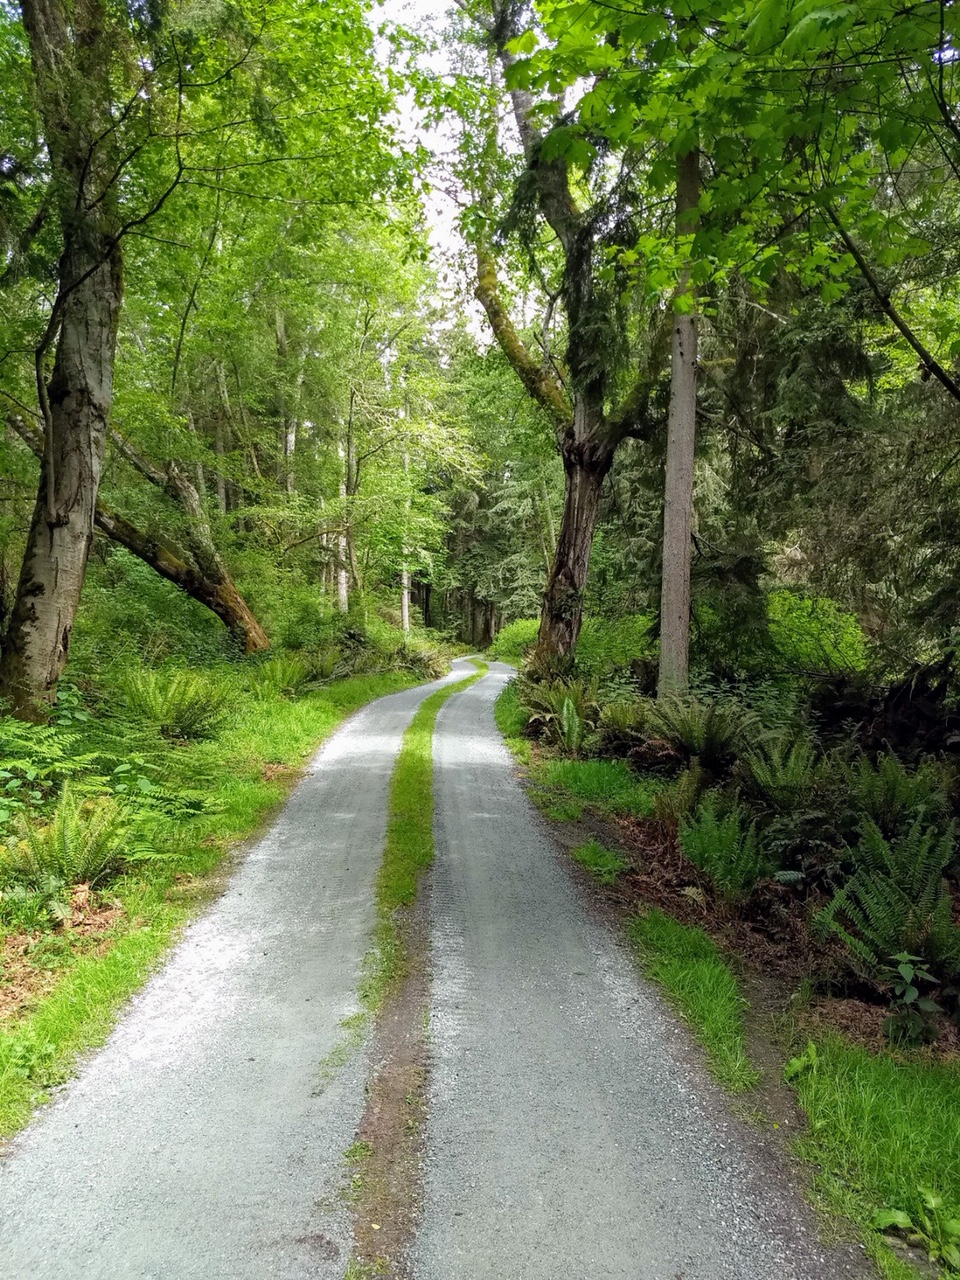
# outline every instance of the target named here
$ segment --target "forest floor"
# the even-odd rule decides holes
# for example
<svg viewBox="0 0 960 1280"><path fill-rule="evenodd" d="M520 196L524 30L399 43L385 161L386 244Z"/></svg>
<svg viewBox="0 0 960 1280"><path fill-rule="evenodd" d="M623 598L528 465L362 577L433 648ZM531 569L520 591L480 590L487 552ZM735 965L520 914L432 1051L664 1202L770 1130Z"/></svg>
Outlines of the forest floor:
<svg viewBox="0 0 960 1280"><path fill-rule="evenodd" d="M274 826L240 865L224 895L187 932L168 963L134 1000L105 1048L13 1144L0 1165L0 1254L6 1274L37 1278L200 1277L210 1280L403 1275L429 1280L823 1280L872 1274L859 1248L825 1247L794 1171L755 1127L736 1117L684 1028L638 971L617 930L586 894L523 790L493 720L493 705L511 670L500 665L441 708L434 737L435 870L407 929L405 976L372 1037L361 1022L364 961L377 924L380 860L388 830L391 774L406 726L438 684L389 696L361 711L329 740ZM398 1142L390 1108L404 1119L406 1195L370 1183L378 1142ZM391 1246L374 1254L379 1232Z"/></svg>

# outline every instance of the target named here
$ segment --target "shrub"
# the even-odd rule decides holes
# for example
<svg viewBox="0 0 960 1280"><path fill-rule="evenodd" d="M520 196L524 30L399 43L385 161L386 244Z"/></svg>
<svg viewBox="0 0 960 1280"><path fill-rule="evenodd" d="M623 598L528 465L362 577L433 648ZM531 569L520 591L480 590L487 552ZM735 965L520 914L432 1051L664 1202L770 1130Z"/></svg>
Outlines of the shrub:
<svg viewBox="0 0 960 1280"><path fill-rule="evenodd" d="M121 699L132 716L158 728L165 737L176 739L199 739L213 736L224 721L232 700L232 691L223 679L219 683L205 674L187 670L161 671L143 669L124 672L119 679Z"/></svg>
<svg viewBox="0 0 960 1280"><path fill-rule="evenodd" d="M54 876L46 876L35 886L14 882L0 891L0 923L9 929L29 933L54 927L70 918L71 912L64 882Z"/></svg>
<svg viewBox="0 0 960 1280"><path fill-rule="evenodd" d="M528 726L531 732L547 741L573 751L578 750L586 731L594 725L599 714L596 682L571 679L540 682L522 678L518 683L518 692L521 703L529 712Z"/></svg>
<svg viewBox="0 0 960 1280"><path fill-rule="evenodd" d="M754 821L749 823L744 810L735 804L723 817L719 814L712 798L708 795L692 818L683 823L680 833L680 842L686 856L709 876L724 899L732 903L749 897L766 869Z"/></svg>
<svg viewBox="0 0 960 1280"><path fill-rule="evenodd" d="M519 619L509 623L499 631L488 651L491 658L521 665L535 646L539 630L539 619Z"/></svg>
<svg viewBox="0 0 960 1280"><path fill-rule="evenodd" d="M929 826L921 818L896 838L888 841L873 819L863 821L860 840L854 852L856 870L815 919L822 934L833 934L841 940L857 964L870 976L877 977L893 954L908 953L946 974L953 974L960 965L960 929L953 923L952 902L944 880L944 871L955 853L953 828L945 832Z"/></svg>
<svg viewBox="0 0 960 1280"><path fill-rule="evenodd" d="M892 838L899 832L923 817L930 825L941 825L946 822L950 809L943 773L936 764L929 762L914 770L909 770L896 755L889 753L878 757L875 764L864 756L846 770L845 779L849 788L851 809L858 815L863 815L876 825L885 837Z"/></svg>
<svg viewBox="0 0 960 1280"><path fill-rule="evenodd" d="M704 784L703 773L699 766L695 763L680 774L672 783L662 789L654 799L653 812L658 821L675 830L696 808L700 800Z"/></svg>
<svg viewBox="0 0 960 1280"><path fill-rule="evenodd" d="M856 615L843 611L833 600L821 597L811 597L790 590L777 590L767 598L767 616L771 639L780 662L792 671L830 671L861 670L866 664L868 652L866 639Z"/></svg>
<svg viewBox="0 0 960 1280"><path fill-rule="evenodd" d="M253 684L255 694L262 698L294 697L303 692L306 685L310 682L312 674L310 664L304 656L292 654L281 654L269 658L254 669ZM335 661L330 671L336 668Z"/></svg>
<svg viewBox="0 0 960 1280"><path fill-rule="evenodd" d="M653 616L645 614L635 614L613 620L589 616L584 620L577 646L576 663L578 671L589 676L602 677L608 673L627 669L637 660L650 655L653 649L652 640Z"/></svg>
<svg viewBox="0 0 960 1280"><path fill-rule="evenodd" d="M714 774L728 770L753 736L757 734L760 727L756 717L733 699L718 699L708 702L697 698L671 695L651 704L647 716L647 730L650 735L662 738L685 757L688 763L696 759L702 768Z"/></svg>
<svg viewBox="0 0 960 1280"><path fill-rule="evenodd" d="M642 699L612 701L602 707L598 719L598 740L601 753L613 755L624 755L641 741L648 714L649 704Z"/></svg>
<svg viewBox="0 0 960 1280"><path fill-rule="evenodd" d="M744 771L747 789L752 797L775 812L791 812L808 805L817 780L817 757L812 742L802 739L791 742L782 739L768 744L763 744L744 758Z"/></svg>
<svg viewBox="0 0 960 1280"><path fill-rule="evenodd" d="M39 891L53 879L66 885L87 884L94 886L120 872L126 859L138 852L132 845L129 822L115 801L107 797L85 801L66 788L49 822L39 826L21 820L14 840L9 843L0 856L0 880L9 886L18 885Z"/></svg>

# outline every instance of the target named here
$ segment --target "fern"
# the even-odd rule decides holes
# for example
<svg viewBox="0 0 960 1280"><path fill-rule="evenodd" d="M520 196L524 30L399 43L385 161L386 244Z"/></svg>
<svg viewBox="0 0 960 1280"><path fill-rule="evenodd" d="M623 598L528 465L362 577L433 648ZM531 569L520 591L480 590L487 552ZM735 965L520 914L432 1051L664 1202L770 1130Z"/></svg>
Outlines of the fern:
<svg viewBox="0 0 960 1280"><path fill-rule="evenodd" d="M719 814L712 797L707 796L692 819L687 820L681 828L680 843L686 856L709 876L724 899L732 903L749 897L766 870L765 863L754 822L748 822L746 812L736 805L724 815Z"/></svg>
<svg viewBox="0 0 960 1280"><path fill-rule="evenodd" d="M791 811L806 805L817 781L816 753L811 742L801 739L789 744L783 740L764 745L747 756L744 762L748 789L757 798L777 811Z"/></svg>
<svg viewBox="0 0 960 1280"><path fill-rule="evenodd" d="M223 684L196 672L184 670L166 672L144 669L124 673L120 678L120 692L127 709L135 718L156 726L165 737L176 739L199 739L213 736L226 718L232 699L232 691Z"/></svg>
<svg viewBox="0 0 960 1280"><path fill-rule="evenodd" d="M704 783L702 771L698 764L694 763L680 774L672 783L658 792L654 799L653 808L656 820L675 830L695 809L700 799Z"/></svg>
<svg viewBox="0 0 960 1280"><path fill-rule="evenodd" d="M15 841L4 850L0 862L0 875L6 883L38 888L52 876L67 885L84 884L95 886L121 871L126 861L138 852L137 843L132 834L130 820L112 798L102 797L96 801L85 800L66 787L49 822L38 826L21 819Z"/></svg>
<svg viewBox="0 0 960 1280"><path fill-rule="evenodd" d="M528 728L545 739L569 750L578 750L587 729L595 723L600 710L597 701L597 685L596 681L566 680L555 680L551 682L536 682L522 678L518 685L519 699L529 713ZM576 745L570 746L575 737Z"/></svg>
<svg viewBox="0 0 960 1280"><path fill-rule="evenodd" d="M865 756L847 770L846 778L852 807L872 821L888 839L923 817L931 824L944 824L949 814L949 805L943 773L936 764L929 762L914 770L909 769L893 753L879 756L875 764Z"/></svg>
<svg viewBox="0 0 960 1280"><path fill-rule="evenodd" d="M732 699L719 699L707 702L694 697L682 697L677 695L664 698L651 705L647 718L647 729L650 734L661 737L691 760L696 759L703 768L711 772L720 772L728 769L753 735L758 731L759 723L754 715Z"/></svg>
<svg viewBox="0 0 960 1280"><path fill-rule="evenodd" d="M953 827L945 833L929 826L920 818L899 837L888 841L872 818L864 820L856 853L856 871L815 919L822 934L834 933L869 974L877 975L892 954L907 952L950 973L960 961L960 932L952 919L952 903L944 879L944 871L955 853Z"/></svg>

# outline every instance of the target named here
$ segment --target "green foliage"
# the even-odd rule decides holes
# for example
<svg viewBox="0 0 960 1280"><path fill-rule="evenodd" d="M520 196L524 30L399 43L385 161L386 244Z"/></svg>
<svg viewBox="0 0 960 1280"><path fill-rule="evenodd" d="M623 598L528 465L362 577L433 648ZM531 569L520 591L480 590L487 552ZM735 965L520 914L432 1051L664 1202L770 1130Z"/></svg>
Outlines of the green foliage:
<svg viewBox="0 0 960 1280"><path fill-rule="evenodd" d="M776 590L767 597L767 612L770 634L777 661L790 672L824 672L860 670L866 666L868 654L867 641L859 622L853 614L844 611L832 600L822 597L810 597L794 591Z"/></svg>
<svg viewBox="0 0 960 1280"><path fill-rule="evenodd" d="M582 801L614 814L627 814L638 817L650 816L660 785L656 780L638 777L624 762L592 760L549 760L541 766L536 775L538 780Z"/></svg>
<svg viewBox="0 0 960 1280"><path fill-rule="evenodd" d="M689 767L681 772L673 781L658 792L654 799L653 813L657 820L675 830L692 814L699 804L705 783L702 770L695 760Z"/></svg>
<svg viewBox="0 0 960 1280"><path fill-rule="evenodd" d="M719 774L729 769L760 729L754 715L733 699L702 700L696 697L670 695L650 705L646 720L647 733L663 739L684 755L688 763L697 760L702 768L712 774Z"/></svg>
<svg viewBox="0 0 960 1280"><path fill-rule="evenodd" d="M522 678L518 682L518 696L528 715L529 730L547 741L575 753L583 742L583 735L588 727L593 727L599 714L596 682L569 678L546 681L535 681Z"/></svg>
<svg viewBox="0 0 960 1280"><path fill-rule="evenodd" d="M767 870L755 823L749 820L744 810L735 804L723 815L718 810L715 801L709 794L702 802L692 818L687 819L680 828L680 842L686 856L710 878L726 902L735 904L749 897Z"/></svg>
<svg viewBox="0 0 960 1280"><path fill-rule="evenodd" d="M894 1206L913 1215L922 1207L917 1188L928 1187L948 1204L960 1204L960 1116L955 1101L960 1084L960 1066L955 1062L930 1062L900 1054L874 1053L832 1035L818 1041L815 1063L792 1081L809 1122L799 1148L817 1169L816 1184L831 1206L852 1215L868 1226L879 1211Z"/></svg>
<svg viewBox="0 0 960 1280"><path fill-rule="evenodd" d="M808 806L818 777L817 756L813 743L804 739L791 740L776 739L768 743L762 743L758 749L744 756L743 764L748 793L762 804L777 813L794 811Z"/></svg>
<svg viewBox="0 0 960 1280"><path fill-rule="evenodd" d="M16 865L7 867L5 856L0 862L0 882L0 926L15 932L30 933L49 930L61 924L71 916L66 883L55 875L45 875L29 884L16 879Z"/></svg>
<svg viewBox="0 0 960 1280"><path fill-rule="evenodd" d="M930 1262L943 1267L951 1274L960 1274L960 1212L949 1209L943 1196L928 1187L918 1187L918 1205L910 1212L900 1209L882 1210L875 1215L873 1225L883 1231L894 1229L903 1234L909 1244L922 1249Z"/></svg>
<svg viewBox="0 0 960 1280"><path fill-rule="evenodd" d="M0 853L0 883L17 884L36 891L54 880L66 885L88 884L95 887L120 872L137 851L129 819L109 796L87 801L66 788L49 821L40 826L22 820L15 836Z"/></svg>
<svg viewBox="0 0 960 1280"><path fill-rule="evenodd" d="M621 855L605 848L597 841L592 839L572 850L572 857L594 875L597 880L606 885L614 884L620 875L629 865Z"/></svg>
<svg viewBox="0 0 960 1280"><path fill-rule="evenodd" d="M707 1051L712 1071L728 1088L739 1092L753 1087L760 1079L747 1054L744 1019L747 1004L728 965L714 943L702 930L684 925L658 910L652 910L636 918L631 927L631 936L639 950L646 970L655 981L659 982L687 1020Z"/></svg>
<svg viewBox="0 0 960 1280"><path fill-rule="evenodd" d="M628 669L632 662L650 655L653 651L652 638L654 619L650 614L639 614L618 618L586 617L583 623L578 642L576 659L578 671L588 676L602 677L612 672Z"/></svg>
<svg viewBox="0 0 960 1280"><path fill-rule="evenodd" d="M539 619L517 619L503 627L497 634L488 651L489 658L521 665L535 646L539 629Z"/></svg>
<svg viewBox="0 0 960 1280"><path fill-rule="evenodd" d="M933 825L945 825L950 811L945 779L941 768L933 762L927 762L911 770L894 754L883 754L874 762L864 755L846 771L851 807L855 813L863 815L876 825L885 837L892 838L907 827L922 819Z"/></svg>
<svg viewBox="0 0 960 1280"><path fill-rule="evenodd" d="M118 681L121 697L129 714L148 725L156 727L163 736L173 739L199 739L211 737L223 723L235 699L235 691L224 678L217 679L205 673L184 669L156 670L145 668L128 670L120 674Z"/></svg>
<svg viewBox="0 0 960 1280"><path fill-rule="evenodd" d="M954 973L960 969L960 929L953 923L952 900L942 877L954 853L954 833L929 826L921 818L895 838L887 840L874 821L864 819L859 842L853 852L855 871L816 918L819 930L839 937L855 962L869 974L879 976L888 957L902 953L914 955L942 973Z"/></svg>
<svg viewBox="0 0 960 1280"><path fill-rule="evenodd" d="M641 741L648 717L649 705L644 699L619 700L604 703L601 708L598 720L598 743L600 751L605 754L625 754Z"/></svg>
<svg viewBox="0 0 960 1280"><path fill-rule="evenodd" d="M507 740L518 739L525 733L528 723L528 712L520 703L518 682L513 679L503 690L498 698L495 708L496 723L501 732Z"/></svg>
<svg viewBox="0 0 960 1280"><path fill-rule="evenodd" d="M253 677L253 688L257 696L266 698L287 697L294 697L301 693L312 677L311 666L307 659L297 654L281 654L270 658L256 668ZM334 670L337 664L336 659L330 666L330 673Z"/></svg>
<svg viewBox="0 0 960 1280"><path fill-rule="evenodd" d="M941 1011L938 1003L920 993L919 983L935 984L936 980L923 965L920 958L905 952L890 957L893 965L880 971L880 979L892 990L891 1011L885 1022L885 1030L891 1041L908 1044L916 1044L929 1037L932 1030L931 1016Z"/></svg>

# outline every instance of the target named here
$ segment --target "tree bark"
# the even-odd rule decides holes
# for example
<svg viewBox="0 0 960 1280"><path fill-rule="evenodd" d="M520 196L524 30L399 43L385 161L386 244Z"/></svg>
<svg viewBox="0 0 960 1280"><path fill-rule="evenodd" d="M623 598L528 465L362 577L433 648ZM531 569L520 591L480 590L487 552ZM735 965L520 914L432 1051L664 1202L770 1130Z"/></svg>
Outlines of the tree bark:
<svg viewBox="0 0 960 1280"><path fill-rule="evenodd" d="M582 621L583 599L603 482L611 466L614 450L610 444L580 443L572 433L561 444L565 473L565 501L556 553L544 593L540 627L533 662L549 666L552 661L568 662L574 656Z"/></svg>
<svg viewBox="0 0 960 1280"><path fill-rule="evenodd" d="M666 453L658 696L685 692L688 686L691 601L691 561L695 451L696 437L698 322L690 293L689 271L682 274L677 297L684 302L675 306L672 345L671 384ZM699 150L685 153L678 162L677 202L677 236L691 232L691 217L699 203Z"/></svg>
<svg viewBox="0 0 960 1280"><path fill-rule="evenodd" d="M221 576L205 574L190 556L167 539L146 533L119 513L110 509L98 498L94 517L96 528L146 563L156 572L213 612L224 624L248 653L269 647L269 639L227 573ZM16 417L10 417L7 422L42 462L43 442L41 434Z"/></svg>
<svg viewBox="0 0 960 1280"><path fill-rule="evenodd" d="M104 4L92 0L69 10L60 0L24 0L22 7L62 235L58 290L47 331L36 352L37 388L44 424L44 456L38 492L0 666L0 694L23 719L43 719L53 699L69 653L70 639L86 573L112 397L117 334L122 297L123 271L115 181L115 132L110 126L110 28ZM55 342L53 373L47 378L46 355Z"/></svg>

